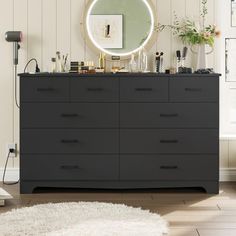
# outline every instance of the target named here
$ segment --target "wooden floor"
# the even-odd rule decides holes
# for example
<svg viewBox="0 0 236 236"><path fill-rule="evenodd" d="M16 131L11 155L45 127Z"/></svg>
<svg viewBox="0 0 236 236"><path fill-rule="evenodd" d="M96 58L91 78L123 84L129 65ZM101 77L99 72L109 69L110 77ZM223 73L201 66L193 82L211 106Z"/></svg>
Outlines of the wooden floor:
<svg viewBox="0 0 236 236"><path fill-rule="evenodd" d="M6 201L6 206L0 208L0 213L16 208L51 202L84 201L96 201L118 203L122 203L136 207L141 207L144 209L148 209L152 212L156 212L163 216L170 224L170 236L236 236L236 183L222 183L220 187L220 195L210 195L206 194L200 190L188 190L184 189L180 190L161 190L139 191L103 191L69 190L58 189L56 190L44 190L44 192L27 195L19 195L19 186L4 186L0 182L0 186L14 196L14 199Z"/></svg>

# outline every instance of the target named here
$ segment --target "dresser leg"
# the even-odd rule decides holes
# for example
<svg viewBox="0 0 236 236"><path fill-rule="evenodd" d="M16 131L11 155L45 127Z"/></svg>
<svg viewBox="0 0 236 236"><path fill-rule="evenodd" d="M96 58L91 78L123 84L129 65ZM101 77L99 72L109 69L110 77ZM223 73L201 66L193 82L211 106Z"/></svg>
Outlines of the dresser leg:
<svg viewBox="0 0 236 236"><path fill-rule="evenodd" d="M25 182L21 182L20 185L20 193L23 194L32 194L35 187L36 186L31 183Z"/></svg>
<svg viewBox="0 0 236 236"><path fill-rule="evenodd" d="M208 182L204 184L203 187L206 191L208 194L219 194L219 182Z"/></svg>

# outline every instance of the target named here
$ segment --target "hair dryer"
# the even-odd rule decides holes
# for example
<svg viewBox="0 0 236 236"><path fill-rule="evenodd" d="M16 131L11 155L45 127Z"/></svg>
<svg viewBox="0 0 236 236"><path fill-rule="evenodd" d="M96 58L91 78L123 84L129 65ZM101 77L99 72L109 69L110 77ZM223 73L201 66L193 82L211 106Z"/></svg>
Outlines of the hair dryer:
<svg viewBox="0 0 236 236"><path fill-rule="evenodd" d="M14 65L18 65L18 51L20 48L19 42L23 41L22 40L22 32L20 31L9 31L5 33L5 38L7 42L13 42L13 63Z"/></svg>

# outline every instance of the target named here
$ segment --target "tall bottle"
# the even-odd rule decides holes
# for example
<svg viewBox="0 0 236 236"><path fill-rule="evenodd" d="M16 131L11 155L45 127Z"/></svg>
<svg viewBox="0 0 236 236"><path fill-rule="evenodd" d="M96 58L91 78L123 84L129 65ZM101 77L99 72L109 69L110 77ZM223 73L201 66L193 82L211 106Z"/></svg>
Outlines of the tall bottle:
<svg viewBox="0 0 236 236"><path fill-rule="evenodd" d="M56 58L51 58L51 73L53 73L57 72L56 67Z"/></svg>
<svg viewBox="0 0 236 236"><path fill-rule="evenodd" d="M138 53L138 59L137 66L137 70L138 72L142 72L142 49L140 49Z"/></svg>
<svg viewBox="0 0 236 236"><path fill-rule="evenodd" d="M99 56L99 68L104 69L105 69L105 54L104 54L101 52Z"/></svg>
<svg viewBox="0 0 236 236"><path fill-rule="evenodd" d="M61 71L62 73L62 65L61 56L59 51L57 51L56 54L56 72L60 73Z"/></svg>
<svg viewBox="0 0 236 236"><path fill-rule="evenodd" d="M139 50L138 57L138 72L143 72L147 71L147 54L144 48L142 48Z"/></svg>
<svg viewBox="0 0 236 236"><path fill-rule="evenodd" d="M148 58L147 53L145 49L143 49L142 54L142 72L147 72L148 70Z"/></svg>
<svg viewBox="0 0 236 236"><path fill-rule="evenodd" d="M134 57L134 54L132 54L131 57L131 59L129 63L129 71L133 73L136 72L137 72L137 64Z"/></svg>

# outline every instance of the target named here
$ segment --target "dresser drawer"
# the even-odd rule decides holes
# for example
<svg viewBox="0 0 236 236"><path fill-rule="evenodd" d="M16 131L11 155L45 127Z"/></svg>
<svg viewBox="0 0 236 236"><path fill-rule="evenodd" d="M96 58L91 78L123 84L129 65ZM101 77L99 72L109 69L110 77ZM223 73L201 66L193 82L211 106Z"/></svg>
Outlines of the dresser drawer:
<svg viewBox="0 0 236 236"><path fill-rule="evenodd" d="M219 178L218 173L218 155L121 155L120 160L120 180L155 180L166 181L170 180L174 181L183 180L187 181L200 180L214 180Z"/></svg>
<svg viewBox="0 0 236 236"><path fill-rule="evenodd" d="M74 180L117 180L119 175L118 171L119 163L119 157L116 155L72 155L68 156L62 155L21 155L21 166L23 167L21 173L21 180L51 180L55 181L59 180L63 181Z"/></svg>
<svg viewBox="0 0 236 236"><path fill-rule="evenodd" d="M144 77L140 78L121 78L120 81L120 101L123 102L167 102L168 100L168 79L166 78L157 78Z"/></svg>
<svg viewBox="0 0 236 236"><path fill-rule="evenodd" d="M93 78L75 79L71 80L71 100L74 102L118 102L119 100L119 82L118 78L115 78L109 77L107 78Z"/></svg>
<svg viewBox="0 0 236 236"><path fill-rule="evenodd" d="M20 96L21 102L68 102L69 100L69 79L63 78L38 78L32 79L34 78L25 78L21 79L20 84L21 89Z"/></svg>
<svg viewBox="0 0 236 236"><path fill-rule="evenodd" d="M219 131L211 129L207 130L208 129L175 129L171 130L165 129L159 129L161 130L153 129L148 130L146 129L142 129L138 130L121 130L120 135L120 147L121 153L125 154L140 153L140 154L145 153L151 154L154 153L195 153L206 154L211 153L213 154L218 153Z"/></svg>
<svg viewBox="0 0 236 236"><path fill-rule="evenodd" d="M121 128L218 128L219 124L219 105L215 103L196 103L192 104L186 103L149 103L151 104L143 103L122 103L120 106L120 124Z"/></svg>
<svg viewBox="0 0 236 236"><path fill-rule="evenodd" d="M106 130L108 129L101 130L97 129L95 130L91 129L87 130L74 130L62 129L58 130L48 129L21 129L21 153L50 154L61 154L66 153L70 154L77 153L86 153L90 154L107 153L118 153L119 149L119 139L118 141L119 134L118 130Z"/></svg>
<svg viewBox="0 0 236 236"><path fill-rule="evenodd" d="M21 107L21 128L119 128L119 103L72 103L59 103L61 104L53 103L39 103L35 104L29 103L23 103Z"/></svg>
<svg viewBox="0 0 236 236"><path fill-rule="evenodd" d="M170 79L170 101L173 102L218 102L219 100L219 82L218 77L205 78L201 78L195 77L197 78L180 78Z"/></svg>

